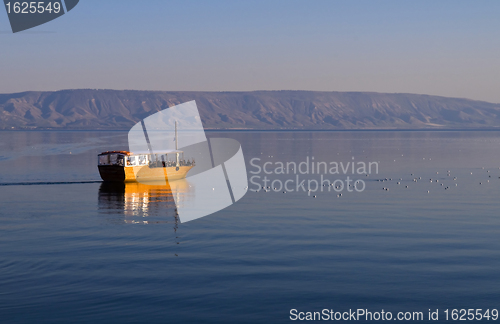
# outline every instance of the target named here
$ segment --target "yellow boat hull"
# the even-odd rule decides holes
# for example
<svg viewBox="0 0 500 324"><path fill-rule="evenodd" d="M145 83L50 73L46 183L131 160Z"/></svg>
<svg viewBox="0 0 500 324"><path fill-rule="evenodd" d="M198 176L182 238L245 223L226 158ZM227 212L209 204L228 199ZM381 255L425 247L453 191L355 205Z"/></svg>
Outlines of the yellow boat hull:
<svg viewBox="0 0 500 324"><path fill-rule="evenodd" d="M188 172L193 166L165 167L134 166L128 166L126 167L114 165L99 165L98 167L101 178L105 181L116 182L167 182L185 178Z"/></svg>

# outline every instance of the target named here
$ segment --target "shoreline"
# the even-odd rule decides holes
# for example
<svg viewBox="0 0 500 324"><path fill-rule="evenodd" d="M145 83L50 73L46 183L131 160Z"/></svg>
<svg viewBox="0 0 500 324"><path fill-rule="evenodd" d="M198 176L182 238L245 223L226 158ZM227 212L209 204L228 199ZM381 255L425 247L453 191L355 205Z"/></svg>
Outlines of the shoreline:
<svg viewBox="0 0 500 324"><path fill-rule="evenodd" d="M491 132L500 131L500 127L496 128L447 128L435 129L431 128L411 129L397 129L393 128L387 129L379 129L381 128L373 129L243 129L239 128L231 129L204 128L205 132L443 132L486 131ZM62 128L58 129L54 128L29 128L25 129L19 128L14 129L0 129L0 132L46 132L102 132L128 132L130 128L116 129L82 129Z"/></svg>

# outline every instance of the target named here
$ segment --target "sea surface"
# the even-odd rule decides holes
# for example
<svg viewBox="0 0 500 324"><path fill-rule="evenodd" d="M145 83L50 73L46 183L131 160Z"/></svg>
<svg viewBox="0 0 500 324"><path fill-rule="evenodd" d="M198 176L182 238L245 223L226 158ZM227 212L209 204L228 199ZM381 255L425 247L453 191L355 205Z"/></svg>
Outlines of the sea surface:
<svg viewBox="0 0 500 324"><path fill-rule="evenodd" d="M245 196L230 207L200 219L181 223L176 215L174 201L159 191L128 187L110 187L100 182L97 166L97 154L103 151L127 149L127 133L107 131L2 131L0 137L0 323L289 323L292 308L298 312L345 311L363 309L373 312L423 312L427 323L429 309L439 309L439 322L445 322L444 309L500 309L500 131L453 131L209 132L208 137L229 137L241 142L247 166L248 178L254 177ZM275 174L279 163L312 161L337 164L377 162L379 172L337 174L299 173ZM363 180L365 189L358 192L347 185L340 193L337 187L325 185L314 191L307 191L307 181L320 181L325 180ZM290 191L275 187L298 176L306 182L306 190ZM260 184L264 176L275 182L266 186ZM267 174L258 170L266 164Z"/></svg>

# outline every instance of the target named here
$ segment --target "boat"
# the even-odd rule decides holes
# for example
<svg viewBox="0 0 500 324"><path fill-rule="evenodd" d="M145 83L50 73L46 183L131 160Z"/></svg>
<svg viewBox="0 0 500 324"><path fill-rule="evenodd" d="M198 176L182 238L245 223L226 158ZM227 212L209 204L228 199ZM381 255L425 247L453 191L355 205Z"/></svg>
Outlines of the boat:
<svg viewBox="0 0 500 324"><path fill-rule="evenodd" d="M128 132L128 151L107 151L98 155L98 166L103 182L101 186L104 200L124 199L132 202L132 212L136 207L147 211L145 200L158 201L163 198L171 202L170 197L175 203L175 212L181 222L186 222L206 216L229 206L242 198L247 193L248 183L245 161L241 145L236 140L228 138L207 138L195 100L193 100L158 111L136 123ZM109 188L118 188L118 195L106 193Z"/></svg>
<svg viewBox="0 0 500 324"><path fill-rule="evenodd" d="M177 121L175 124L175 150L166 150L155 152L151 150L144 152L116 151L109 151L103 152L98 155L98 170L103 181L110 182L140 182L144 183L149 182L167 182L185 178L187 174L195 165L194 158L186 160L184 157L184 151L178 150L177 131Z"/></svg>

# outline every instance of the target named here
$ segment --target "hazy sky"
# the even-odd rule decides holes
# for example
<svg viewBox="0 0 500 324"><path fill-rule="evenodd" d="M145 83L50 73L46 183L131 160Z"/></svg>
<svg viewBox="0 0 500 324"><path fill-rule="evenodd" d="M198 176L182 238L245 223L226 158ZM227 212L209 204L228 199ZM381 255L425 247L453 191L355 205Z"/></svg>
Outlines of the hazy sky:
<svg viewBox="0 0 500 324"><path fill-rule="evenodd" d="M82 88L233 91L290 89L295 90L403 92L470 98L500 103L500 1L460 0L405 1L263 0L194 1L140 0L80 0L78 6L67 14L51 22L24 32L12 34L5 9L0 9L0 93L17 92L29 90L52 90Z"/></svg>

